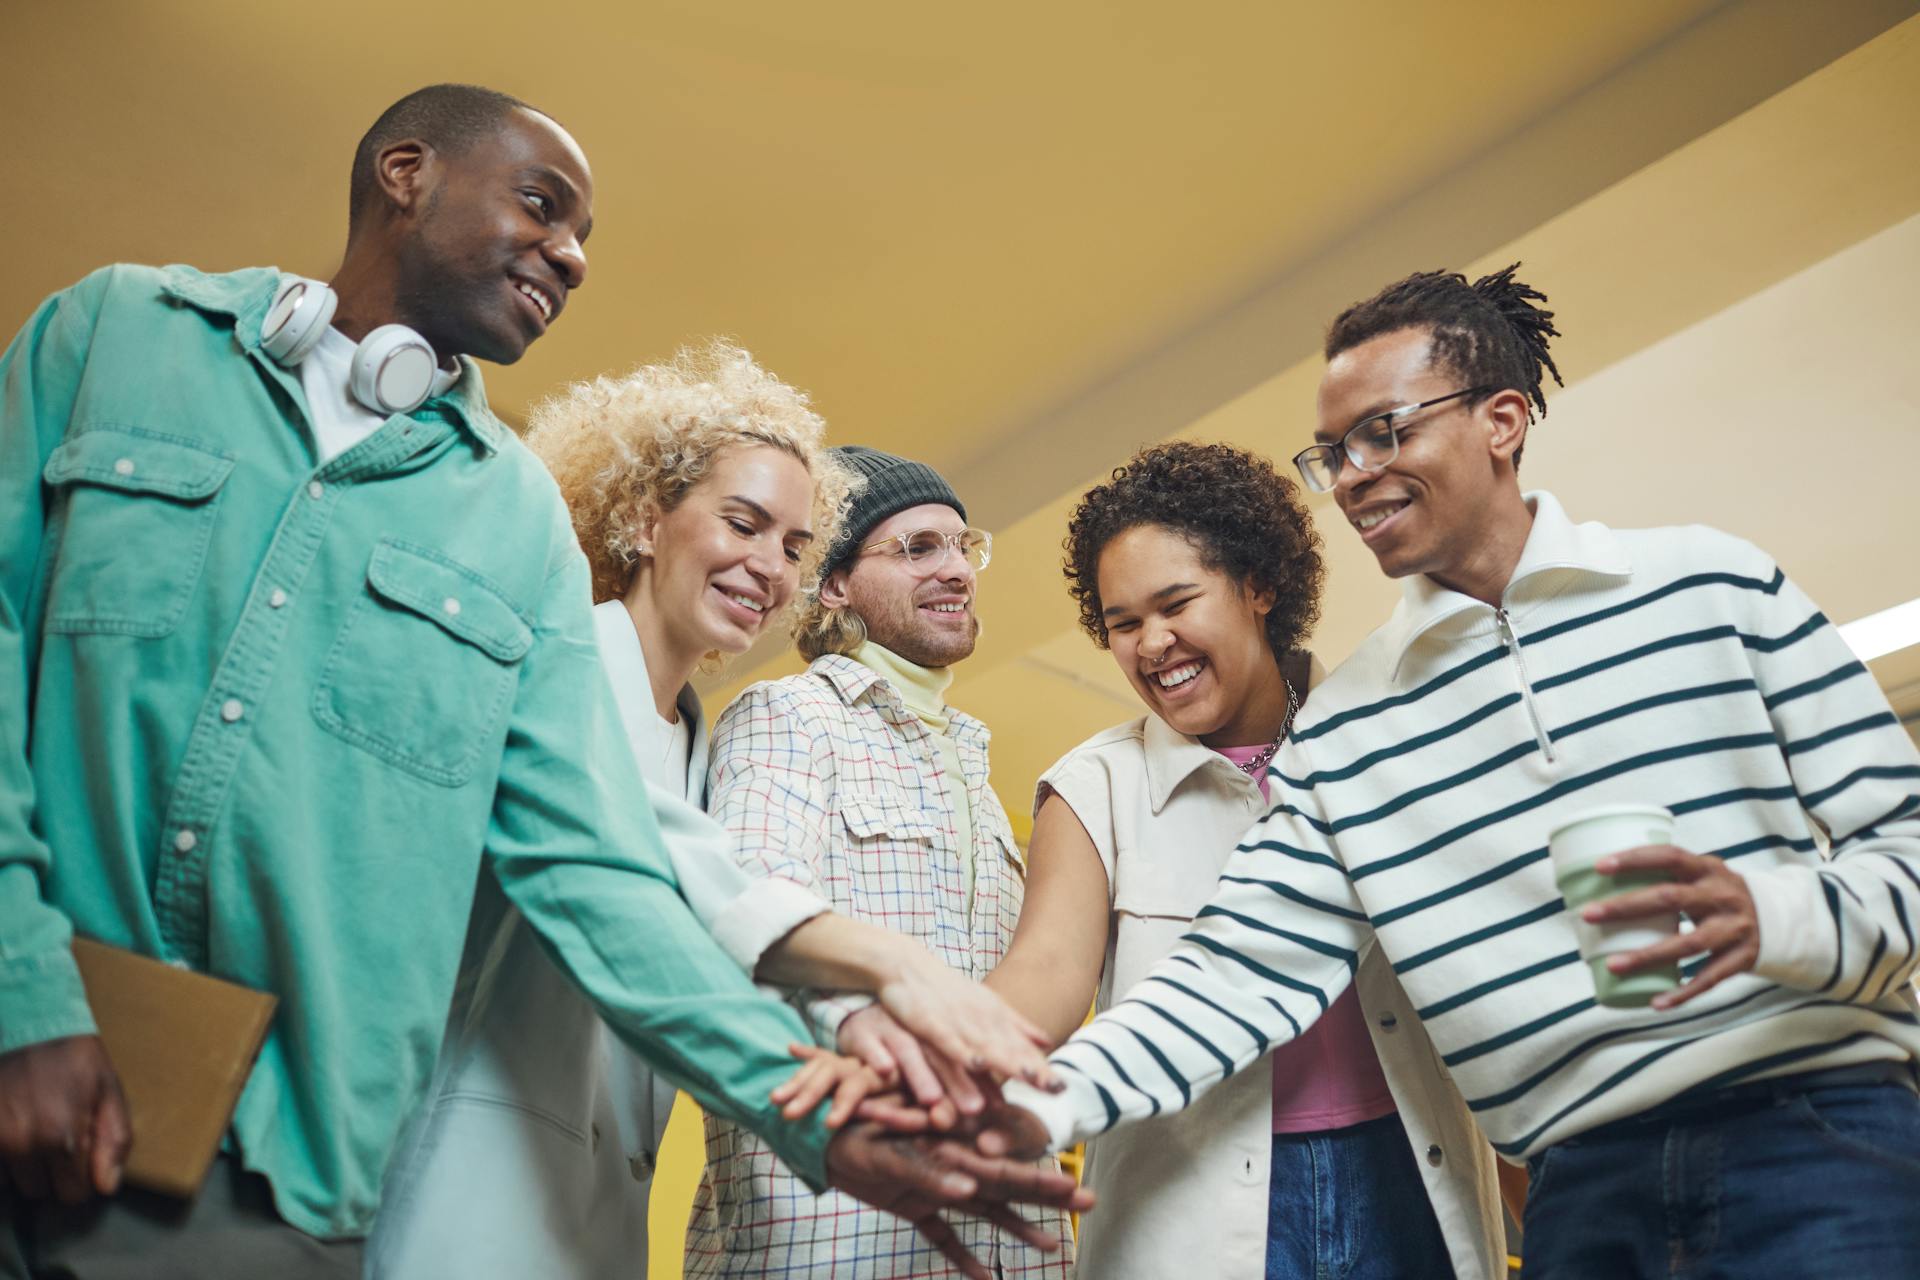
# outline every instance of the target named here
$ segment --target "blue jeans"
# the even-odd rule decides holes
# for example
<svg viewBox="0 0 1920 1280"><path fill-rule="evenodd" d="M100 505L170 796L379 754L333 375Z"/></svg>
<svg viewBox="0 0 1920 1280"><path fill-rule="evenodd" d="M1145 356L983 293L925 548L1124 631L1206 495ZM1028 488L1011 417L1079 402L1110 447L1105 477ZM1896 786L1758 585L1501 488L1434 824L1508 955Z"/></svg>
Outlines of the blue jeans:
<svg viewBox="0 0 1920 1280"><path fill-rule="evenodd" d="M1302 1134L1273 1134L1266 1273L1268 1280L1443 1280L1455 1274L1399 1115L1392 1114L1347 1128Z"/></svg>
<svg viewBox="0 0 1920 1280"><path fill-rule="evenodd" d="M1799 1088L1789 1079L1725 1091L1733 1097L1667 1105L1556 1144L1529 1162L1531 1183L1524 1221L1524 1274L1528 1280L1622 1280L1641 1277L1705 1280L1715 1277L1920 1277L1920 1097L1898 1083Z"/></svg>

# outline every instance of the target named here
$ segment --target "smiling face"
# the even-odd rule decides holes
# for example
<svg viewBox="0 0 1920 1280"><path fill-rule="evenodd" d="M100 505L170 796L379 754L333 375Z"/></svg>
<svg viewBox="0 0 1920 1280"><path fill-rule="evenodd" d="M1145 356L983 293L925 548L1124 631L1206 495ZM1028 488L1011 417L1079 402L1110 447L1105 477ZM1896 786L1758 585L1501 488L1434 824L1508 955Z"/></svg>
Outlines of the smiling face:
<svg viewBox="0 0 1920 1280"><path fill-rule="evenodd" d="M1098 587L1110 652L1140 699L1175 730L1214 746L1256 745L1273 736L1273 726L1251 722L1285 697L1278 666L1267 638L1264 621L1275 603L1271 593L1251 593L1229 576L1205 563L1199 550L1185 535L1161 525L1138 525L1114 537L1099 554Z"/></svg>
<svg viewBox="0 0 1920 1280"><path fill-rule="evenodd" d="M461 353L500 364L511 364L558 319L571 293L585 283L586 263L583 245L591 229L593 185L586 159L571 137L549 118L527 109L515 109L493 134L452 155L431 154L418 164L419 210L394 250L395 294L399 319L421 333L442 357ZM403 143L391 150L398 153L419 144ZM377 163L390 165L388 152Z"/></svg>
<svg viewBox="0 0 1920 1280"><path fill-rule="evenodd" d="M673 510L644 523L641 536L650 553L650 571L637 580L636 588L645 591L650 612L671 635L676 650L688 653L743 653L794 595L802 553L812 539L813 481L805 466L789 452L770 446L733 447L716 456L708 475L690 488Z"/></svg>
<svg viewBox="0 0 1920 1280"><path fill-rule="evenodd" d="M922 667L943 668L970 656L977 642L979 623L973 607L978 575L962 556L949 550L932 565L910 565L896 543L857 554L850 566L831 573L821 585L821 600L831 608L849 607L863 620L869 640ZM968 526L958 511L942 504L924 504L898 513L875 527L861 541L868 547L900 534L928 528L943 533L958 533Z"/></svg>
<svg viewBox="0 0 1920 1280"><path fill-rule="evenodd" d="M1502 390L1478 402L1464 398L1418 412L1399 424L1399 455L1381 471L1365 472L1347 462L1341 467L1333 493L1338 506L1390 579L1424 573L1443 581L1460 576L1482 554L1484 516L1516 489L1512 456L1525 440L1526 398L1518 391ZM1416 327L1387 333L1345 350L1330 361L1319 389L1316 441L1336 445L1357 421L1374 414L1446 395L1463 387L1459 374L1430 360L1430 332Z"/></svg>

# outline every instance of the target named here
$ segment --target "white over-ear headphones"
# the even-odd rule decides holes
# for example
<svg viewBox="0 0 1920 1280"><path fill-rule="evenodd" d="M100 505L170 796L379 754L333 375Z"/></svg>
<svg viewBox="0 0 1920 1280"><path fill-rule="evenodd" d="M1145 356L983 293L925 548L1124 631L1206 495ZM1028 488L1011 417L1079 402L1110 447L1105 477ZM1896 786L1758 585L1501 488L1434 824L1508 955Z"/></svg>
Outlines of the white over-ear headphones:
<svg viewBox="0 0 1920 1280"><path fill-rule="evenodd" d="M411 328L396 323L375 328L359 342L352 357L349 388L354 399L371 411L389 415L409 412L423 403L435 389L438 359L430 345ZM325 335L339 302L336 295L324 282L288 275L277 292L263 322L260 347L279 364L290 367L300 365Z"/></svg>

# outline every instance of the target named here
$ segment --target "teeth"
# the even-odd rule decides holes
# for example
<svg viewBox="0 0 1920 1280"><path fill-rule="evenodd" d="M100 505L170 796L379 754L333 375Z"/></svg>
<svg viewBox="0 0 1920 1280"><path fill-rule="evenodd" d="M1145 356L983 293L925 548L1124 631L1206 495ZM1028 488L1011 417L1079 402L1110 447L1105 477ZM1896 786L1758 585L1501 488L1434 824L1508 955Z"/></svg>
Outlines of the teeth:
<svg viewBox="0 0 1920 1280"><path fill-rule="evenodd" d="M764 612L766 605L735 593L726 592L727 598L752 610L757 613Z"/></svg>
<svg viewBox="0 0 1920 1280"><path fill-rule="evenodd" d="M1162 688L1173 688L1191 681L1200 673L1203 664L1198 661L1192 661L1158 674L1154 677Z"/></svg>
<svg viewBox="0 0 1920 1280"><path fill-rule="evenodd" d="M1390 516L1405 508L1409 504L1405 501L1389 508L1368 513L1354 518L1353 522L1356 528L1362 531L1368 530L1377 525Z"/></svg>
<svg viewBox="0 0 1920 1280"><path fill-rule="evenodd" d="M966 606L962 603L938 603L925 606L936 612L951 613L959 613L964 612Z"/></svg>
<svg viewBox="0 0 1920 1280"><path fill-rule="evenodd" d="M540 310L544 318L550 320L552 316L552 305L544 293L523 282L516 282L516 286L521 293L533 300Z"/></svg>

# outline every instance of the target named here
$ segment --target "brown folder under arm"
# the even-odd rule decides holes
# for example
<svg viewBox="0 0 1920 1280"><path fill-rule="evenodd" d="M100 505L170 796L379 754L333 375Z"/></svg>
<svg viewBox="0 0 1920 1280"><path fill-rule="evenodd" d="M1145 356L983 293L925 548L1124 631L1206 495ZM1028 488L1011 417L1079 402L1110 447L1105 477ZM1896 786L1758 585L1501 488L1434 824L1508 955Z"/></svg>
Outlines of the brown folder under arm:
<svg viewBox="0 0 1920 1280"><path fill-rule="evenodd" d="M77 936L72 945L93 1015L128 1102L135 1140L123 1175L132 1185L183 1198L197 1195L265 1038L278 998Z"/></svg>

